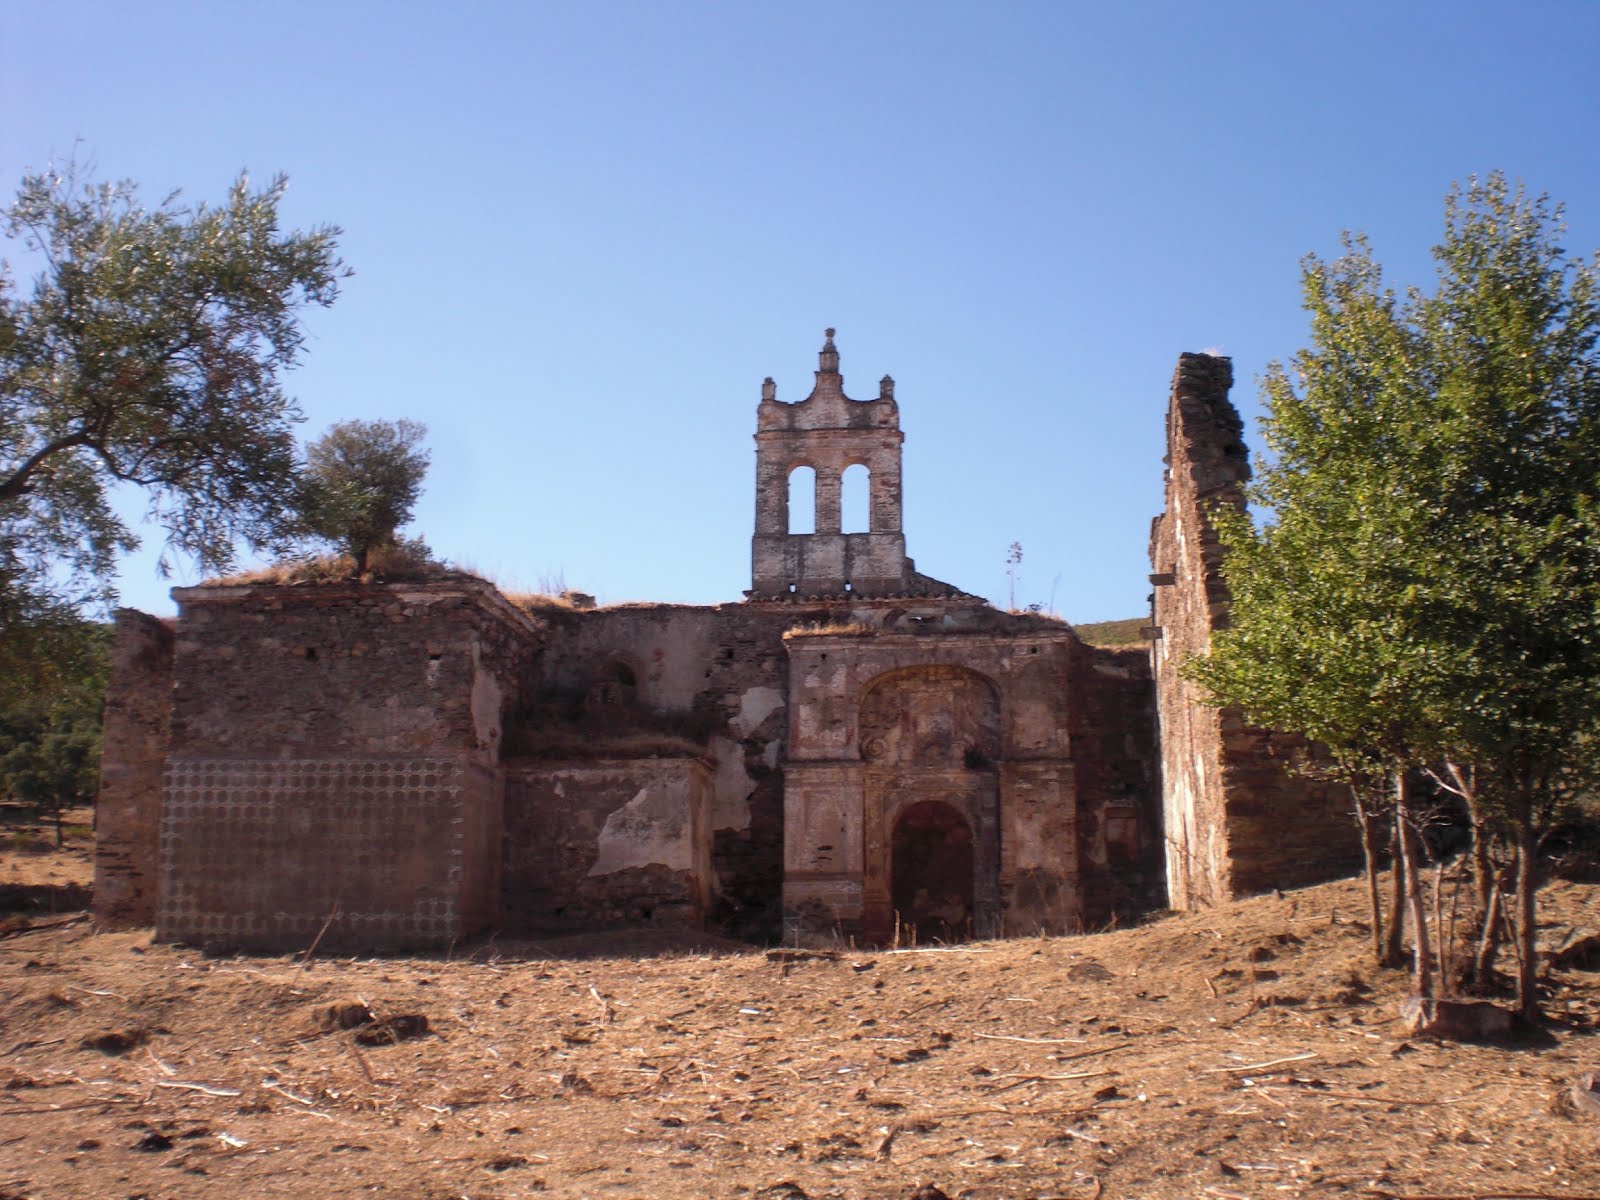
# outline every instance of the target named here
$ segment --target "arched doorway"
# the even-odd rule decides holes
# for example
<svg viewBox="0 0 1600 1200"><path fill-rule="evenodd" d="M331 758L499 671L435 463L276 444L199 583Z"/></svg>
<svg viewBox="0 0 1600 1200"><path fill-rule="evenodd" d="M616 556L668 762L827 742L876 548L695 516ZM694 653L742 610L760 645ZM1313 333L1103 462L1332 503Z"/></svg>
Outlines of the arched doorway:
<svg viewBox="0 0 1600 1200"><path fill-rule="evenodd" d="M908 806L900 814L893 828L890 868L892 905L897 915L901 937L917 944L961 940L971 936L974 912L974 851L972 830L964 816L951 805L937 801L922 801Z"/></svg>

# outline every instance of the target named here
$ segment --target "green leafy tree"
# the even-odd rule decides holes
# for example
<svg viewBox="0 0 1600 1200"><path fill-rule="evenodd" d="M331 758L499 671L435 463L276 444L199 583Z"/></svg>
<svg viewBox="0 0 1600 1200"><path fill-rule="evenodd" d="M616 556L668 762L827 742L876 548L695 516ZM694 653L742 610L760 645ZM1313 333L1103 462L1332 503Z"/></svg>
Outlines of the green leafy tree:
<svg viewBox="0 0 1600 1200"><path fill-rule="evenodd" d="M61 841L63 812L74 806L92 803L97 794L102 710L109 664L111 628L81 620L69 638L65 630L57 632L60 643L73 649L73 656L59 661L49 688L26 694L14 694L0 706L0 796L54 818L58 845Z"/></svg>
<svg viewBox="0 0 1600 1200"><path fill-rule="evenodd" d="M1379 769L1393 780L1403 866L1413 857L1415 822L1406 785L1412 768L1442 762L1467 789L1484 831L1501 830L1515 850L1519 1004L1536 1014L1535 903L1538 842L1564 801L1592 782L1600 701L1600 317L1597 263L1571 261L1559 245L1560 211L1493 176L1450 194L1434 294L1389 292L1363 240L1351 238L1335 263L1307 258L1303 278L1314 344L1266 378L1268 460L1261 465L1250 497L1269 518L1258 527L1238 515L1220 515L1233 603L1230 626L1193 670L1220 701L1239 706L1253 719L1319 739L1355 779ZM1419 989L1428 989L1429 947L1413 870L1410 887Z"/></svg>
<svg viewBox="0 0 1600 1200"><path fill-rule="evenodd" d="M1438 292L1420 303L1416 323L1429 352L1434 437L1450 470L1436 472L1426 508L1451 572L1430 582L1427 617L1434 640L1449 649L1448 674L1431 714L1449 759L1470 765L1478 805L1514 847L1519 1004L1530 1017L1537 1011L1536 898L1539 844L1559 815L1594 784L1600 769L1594 737L1600 722L1600 256L1576 262L1560 247L1561 215L1544 197L1527 197L1497 176L1450 197L1444 242L1434 251L1441 268Z"/></svg>
<svg viewBox="0 0 1600 1200"><path fill-rule="evenodd" d="M281 176L257 190L241 175L221 206L180 205L175 194L147 209L131 183L83 183L72 168L25 176L14 202L0 211L5 236L41 267L24 293L0 273L0 617L7 640L16 628L60 625L81 608L109 603L114 559L140 540L112 507L112 488L129 483L145 490L148 519L164 531L167 547L215 570L229 564L240 541L258 548L281 542L286 514L283 498L296 478L293 426L300 414L279 383L302 350L301 312L332 303L347 272L336 253L336 227L284 233L277 215L287 182ZM13 640L11 652L27 658L27 646Z"/></svg>
<svg viewBox="0 0 1600 1200"><path fill-rule="evenodd" d="M395 421L350 421L334 424L324 436L309 445L300 501L306 527L311 534L340 548L354 560L357 575L366 572L372 551L394 545L399 528L409 521L429 464L429 453L420 445L427 432L424 424L404 419Z"/></svg>

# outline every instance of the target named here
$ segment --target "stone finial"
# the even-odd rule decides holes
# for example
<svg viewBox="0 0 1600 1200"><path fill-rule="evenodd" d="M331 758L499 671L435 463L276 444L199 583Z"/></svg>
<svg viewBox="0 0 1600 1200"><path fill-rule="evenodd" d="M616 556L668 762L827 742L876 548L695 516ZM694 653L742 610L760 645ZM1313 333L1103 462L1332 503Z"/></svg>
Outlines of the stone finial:
<svg viewBox="0 0 1600 1200"><path fill-rule="evenodd" d="M768 376L763 381L761 389L761 399L764 401L775 401L776 397L776 386L772 377Z"/></svg>
<svg viewBox="0 0 1600 1200"><path fill-rule="evenodd" d="M833 341L835 330L830 327L825 330L825 343L819 355L819 371L825 373L838 373L839 365L839 356Z"/></svg>
<svg viewBox="0 0 1600 1200"><path fill-rule="evenodd" d="M879 399L894 399L895 381L891 376L886 374L880 381L880 388Z"/></svg>

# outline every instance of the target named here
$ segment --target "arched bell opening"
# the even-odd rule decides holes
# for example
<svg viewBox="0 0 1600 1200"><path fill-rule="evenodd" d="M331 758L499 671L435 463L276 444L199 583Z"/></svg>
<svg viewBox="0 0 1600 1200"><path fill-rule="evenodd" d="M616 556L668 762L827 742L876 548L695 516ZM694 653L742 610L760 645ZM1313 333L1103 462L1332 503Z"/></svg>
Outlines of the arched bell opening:
<svg viewBox="0 0 1600 1200"><path fill-rule="evenodd" d="M901 940L919 944L965 940L973 934L975 908L975 858L973 832L965 817L953 806L939 801L923 801L911 805L901 812L894 825L891 850L891 899Z"/></svg>

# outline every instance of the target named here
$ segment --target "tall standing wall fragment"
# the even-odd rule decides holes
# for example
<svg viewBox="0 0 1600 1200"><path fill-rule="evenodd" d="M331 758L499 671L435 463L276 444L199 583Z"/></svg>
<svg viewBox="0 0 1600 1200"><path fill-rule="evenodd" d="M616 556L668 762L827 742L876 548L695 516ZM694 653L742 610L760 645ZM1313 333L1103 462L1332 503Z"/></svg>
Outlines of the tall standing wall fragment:
<svg viewBox="0 0 1600 1200"><path fill-rule="evenodd" d="M1233 371L1228 358L1186 353L1179 360L1168 409L1165 510L1152 527L1152 658L1156 683L1170 905L1184 910L1266 890L1319 882L1353 869L1360 861L1358 841L1344 791L1290 773L1289 765L1305 748L1302 740L1247 725L1236 711L1206 706L1203 689L1180 676L1182 663L1209 650L1213 632L1227 626L1229 597L1221 547L1211 514L1217 506L1241 506L1250 472L1240 416L1228 397Z"/></svg>
<svg viewBox="0 0 1600 1200"><path fill-rule="evenodd" d="M94 915L103 929L153 924L157 902L157 852L161 809L163 770L169 735L172 697L174 633L168 624L139 611L124 609L117 612L104 719L101 776L96 808Z"/></svg>

